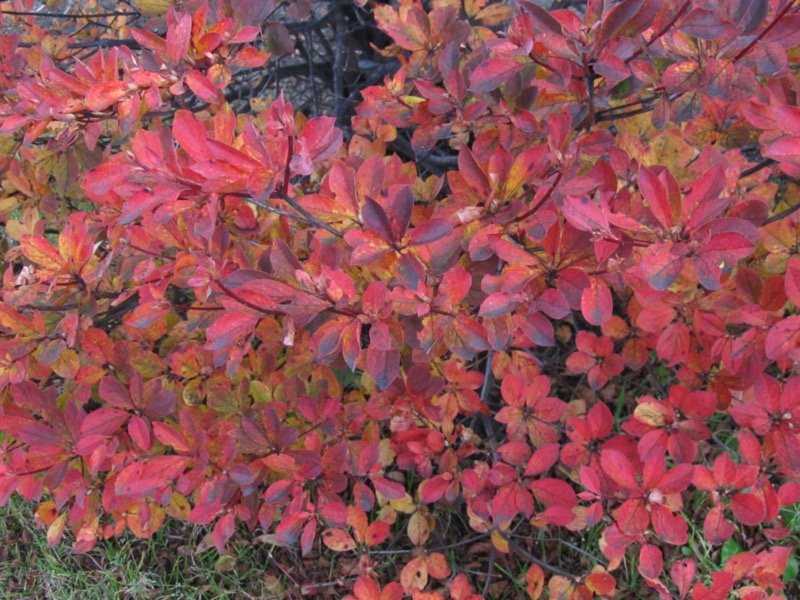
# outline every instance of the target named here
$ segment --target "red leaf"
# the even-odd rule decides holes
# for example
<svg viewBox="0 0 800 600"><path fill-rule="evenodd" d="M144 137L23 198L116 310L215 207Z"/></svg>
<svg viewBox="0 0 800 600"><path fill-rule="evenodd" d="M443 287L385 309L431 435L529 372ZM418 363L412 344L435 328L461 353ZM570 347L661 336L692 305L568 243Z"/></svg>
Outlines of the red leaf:
<svg viewBox="0 0 800 600"><path fill-rule="evenodd" d="M636 477L636 472L630 460L621 451L610 449L602 451L600 458L600 464L604 472L619 485L630 491L637 491L641 488Z"/></svg>
<svg viewBox="0 0 800 600"><path fill-rule="evenodd" d="M192 449L183 435L164 423L158 422L154 422L152 425L154 435L161 443L172 447L178 452L188 452Z"/></svg>
<svg viewBox="0 0 800 600"><path fill-rule="evenodd" d="M235 516L233 512L228 512L215 524L212 535L215 547L220 554L224 553L226 544L233 534L235 523Z"/></svg>
<svg viewBox="0 0 800 600"><path fill-rule="evenodd" d="M99 397L112 406L124 410L130 410L134 408L127 389L119 380L114 377L105 376L101 380L99 386Z"/></svg>
<svg viewBox="0 0 800 600"><path fill-rule="evenodd" d="M552 444L545 444L538 448L536 450L528 461L524 472L524 476L531 477L539 475L550 469L558 461L560 445L556 443Z"/></svg>
<svg viewBox="0 0 800 600"><path fill-rule="evenodd" d="M779 321L771 327L765 339L765 353L767 357L772 360L779 360L783 358L797 356L797 351L800 346L800 316L790 316Z"/></svg>
<svg viewBox="0 0 800 600"><path fill-rule="evenodd" d="M387 242L392 242L396 241L388 216L381 205L372 199L367 197L362 208L361 213L365 226L371 231Z"/></svg>
<svg viewBox="0 0 800 600"><path fill-rule="evenodd" d="M657 580L660 576L663 568L663 554L659 548L651 544L645 544L640 549L638 571L645 579Z"/></svg>
<svg viewBox="0 0 800 600"><path fill-rule="evenodd" d="M606 46L626 25L630 21L639 13L641 8L645 0L622 0L604 15L602 19L595 43L595 47L602 48Z"/></svg>
<svg viewBox="0 0 800 600"><path fill-rule="evenodd" d="M643 534L649 524L650 516L644 502L640 500L626 500L616 511L616 521L621 531L627 535L637 536Z"/></svg>
<svg viewBox="0 0 800 600"><path fill-rule="evenodd" d="M384 542L389 535L391 530L388 523L383 521L377 521L370 524L367 529L364 542L368 547L377 546Z"/></svg>
<svg viewBox="0 0 800 600"><path fill-rule="evenodd" d="M470 85L469 90L475 93L483 93L493 91L508 80L526 65L511 57L492 57L482 63L475 68L470 77Z"/></svg>
<svg viewBox="0 0 800 600"><path fill-rule="evenodd" d="M595 595L602 596L613 596L616 586L616 580L609 573L603 572L596 572L587 576L585 580L585 584Z"/></svg>
<svg viewBox="0 0 800 600"><path fill-rule="evenodd" d="M453 228L452 224L443 219L433 218L423 223L411 230L410 237L408 243L409 246L425 245L439 240L449 235Z"/></svg>
<svg viewBox="0 0 800 600"><path fill-rule="evenodd" d="M42 237L29 235L23 235L20 243L23 255L30 260L46 270L59 271L65 263L64 259L52 244Z"/></svg>
<svg viewBox="0 0 800 600"><path fill-rule="evenodd" d="M748 526L756 526L761 524L766 517L766 507L762 498L752 493L737 493L732 496L730 503L731 510L735 518L741 523Z"/></svg>
<svg viewBox="0 0 800 600"><path fill-rule="evenodd" d="M613 299L609 288L603 281L597 278L591 278L589 287L583 290L581 298L581 308L583 316L592 325L599 326L606 322L612 317L613 305Z"/></svg>
<svg viewBox="0 0 800 600"><path fill-rule="evenodd" d="M579 230L589 232L593 234L601 234L599 233L611 234L608 219L600 207L585 196L581 197L568 196L564 198L563 209L563 213L568 222Z"/></svg>
<svg viewBox="0 0 800 600"><path fill-rule="evenodd" d="M390 386L395 380L399 374L400 360L400 352L397 350L379 350L371 347L366 350L366 369L369 374L375 381L380 390L384 390Z"/></svg>
<svg viewBox="0 0 800 600"><path fill-rule="evenodd" d="M710 510L704 519L703 528L706 539L713 545L720 545L726 542L734 533L734 527L724 515L724 505L717 505Z"/></svg>
<svg viewBox="0 0 800 600"><path fill-rule="evenodd" d="M241 312L234 312L225 314L214 322L208 329L206 334L208 340L205 347L210 350L220 350L228 347L237 339L248 335L254 332L259 318L247 313Z"/></svg>
<svg viewBox="0 0 800 600"><path fill-rule="evenodd" d="M131 91L128 83L120 81L107 81L94 85L85 96L84 103L89 110L98 112L105 110L118 101Z"/></svg>
<svg viewBox="0 0 800 600"><path fill-rule="evenodd" d="M541 596L543 592L545 582L543 569L539 566L535 564L531 564L528 569L525 582L526 586L526 590L531 600L538 600Z"/></svg>
<svg viewBox="0 0 800 600"><path fill-rule="evenodd" d="M327 547L336 552L347 552L355 549L357 545L352 536L342 529L335 528L325 530L322 534L322 541Z"/></svg>
<svg viewBox="0 0 800 600"><path fill-rule="evenodd" d="M521 301L517 294L509 294L498 292L488 296L481 304L478 315L480 317L498 317L508 314L514 310L520 305Z"/></svg>
<svg viewBox="0 0 800 600"><path fill-rule="evenodd" d="M667 242L659 244L655 244L648 249L642 259L641 268L650 286L659 291L668 289L679 277L683 268L684 261L683 257L675 251L671 243Z"/></svg>
<svg viewBox="0 0 800 600"><path fill-rule="evenodd" d="M176 14L172 13L176 22L170 23L167 30L166 41L166 49L168 57L172 65L178 65L187 55L191 37L192 19L191 14L187 13Z"/></svg>
<svg viewBox="0 0 800 600"><path fill-rule="evenodd" d="M427 479L421 482L418 491L421 502L426 504L430 504L437 501L444 495L451 483L439 474L430 479Z"/></svg>
<svg viewBox="0 0 800 600"><path fill-rule="evenodd" d="M389 500L399 500L405 497L405 487L398 483L392 482L380 476L372 476L371 479L376 491Z"/></svg>
<svg viewBox="0 0 800 600"><path fill-rule="evenodd" d="M204 102L211 103L216 103L219 98L219 92L212 82L204 75L193 68L185 75L185 81L188 86L197 97Z"/></svg>
<svg viewBox="0 0 800 600"><path fill-rule="evenodd" d="M93 200L102 198L112 189L132 173L141 169L132 164L117 161L115 162L106 162L93 169L86 174L81 185L81 186Z"/></svg>
<svg viewBox="0 0 800 600"><path fill-rule="evenodd" d="M651 211L661 225L665 229L670 229L673 225L673 221L671 209L666 190L663 184L652 170L644 166L640 168L638 176L638 182L639 188Z"/></svg>
<svg viewBox="0 0 800 600"><path fill-rule="evenodd" d="M30 446L60 446L64 441L52 428L41 423L31 423L20 428L18 435L19 439Z"/></svg>
<svg viewBox="0 0 800 600"><path fill-rule="evenodd" d="M786 268L786 272L784 282L786 294L790 301L796 306L800 306L800 259L794 256L789 259Z"/></svg>
<svg viewBox="0 0 800 600"><path fill-rule="evenodd" d="M150 429L147 422L141 416L132 416L128 424L128 432L134 442L139 449L146 452L150 450L152 443L150 432Z"/></svg>
<svg viewBox="0 0 800 600"><path fill-rule="evenodd" d="M335 126L335 118L324 116L310 119L303 128L298 138L299 142L304 146L310 157L313 162L317 162L325 160L333 156L342 144L343 140L343 136L342 131Z"/></svg>
<svg viewBox="0 0 800 600"><path fill-rule="evenodd" d="M800 136L788 136L779 139L772 143L764 153L765 157L774 159L780 162L790 162L796 164L800 164Z"/></svg>
<svg viewBox="0 0 800 600"><path fill-rule="evenodd" d="M671 513L669 509L659 504L651 504L651 518L654 530L659 537L666 543L677 546L684 545L688 539L688 525L682 515Z"/></svg>
<svg viewBox="0 0 800 600"><path fill-rule="evenodd" d="M696 566L694 559L687 558L674 562L670 568L670 575L678 590L679 598L683 600L688 594L694 581Z"/></svg>
<svg viewBox="0 0 800 600"><path fill-rule="evenodd" d="M129 418L129 413L115 408L108 407L104 407L91 412L84 420L81 427L81 435L86 436L94 434L108 436L117 433L119 429Z"/></svg>
<svg viewBox="0 0 800 600"><path fill-rule="evenodd" d="M122 210L118 219L119 225L127 225L134 221L140 216L145 213L163 205L168 204L177 200L180 193L184 188L174 184L169 183L167 184L159 184L151 189L145 189L135 193L125 200Z"/></svg>

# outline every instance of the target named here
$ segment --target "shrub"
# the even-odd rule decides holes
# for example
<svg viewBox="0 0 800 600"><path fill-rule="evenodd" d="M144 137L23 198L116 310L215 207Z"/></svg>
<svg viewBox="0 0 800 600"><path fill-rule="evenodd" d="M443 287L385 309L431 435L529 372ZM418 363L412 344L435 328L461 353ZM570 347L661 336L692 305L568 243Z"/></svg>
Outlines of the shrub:
<svg viewBox="0 0 800 600"><path fill-rule="evenodd" d="M517 5L451 0L358 6L296 2L255 11L253 3L140 2L138 11L104 11L78 30L41 27L23 5L4 17L21 32L2 35L0 124L6 245L0 315L0 504L15 493L40 503L36 513L53 545L69 530L77 553L126 531L147 538L169 517L211 527L219 553L246 527L311 557L338 552L350 558L354 598L477 598L487 594L502 556L511 583L535 598L631 597L643 581L659 598L764 598L781 596L796 569L789 553L798 533L786 522L800 497L800 375L800 249L796 211L800 204L800 110L797 97L800 16L794 0L633 0L548 11L526 0ZM293 52L292 35L309 50L314 32L333 41L333 96L334 116L298 113L283 94L231 104L271 57ZM373 38L374 57L356 56L390 72L381 84L367 86L349 121L341 73L347 15L373 20L392 42ZM469 582L468 545L489 541L473 552L488 573ZM396 567L380 559L395 547Z"/></svg>

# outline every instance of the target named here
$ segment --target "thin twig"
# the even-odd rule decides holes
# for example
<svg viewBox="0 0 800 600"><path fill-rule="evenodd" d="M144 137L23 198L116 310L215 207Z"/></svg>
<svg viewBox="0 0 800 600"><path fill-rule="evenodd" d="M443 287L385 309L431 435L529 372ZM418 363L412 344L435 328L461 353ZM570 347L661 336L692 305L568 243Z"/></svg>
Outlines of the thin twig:
<svg viewBox="0 0 800 600"><path fill-rule="evenodd" d="M562 576L572 581L576 580L575 575L545 562L531 554L521 546L510 539L506 533L498 529L497 532L508 544L510 549L521 558L529 562L533 563L554 574Z"/></svg>
<svg viewBox="0 0 800 600"><path fill-rule="evenodd" d="M40 12L26 11L1 10L2 15L19 16L24 16L69 19L90 19L108 17L113 17L130 16L137 17L142 15L137 11L118 11L93 14L71 13L49 12L44 11Z"/></svg>
<svg viewBox="0 0 800 600"><path fill-rule="evenodd" d="M771 216L764 221L763 226L783 219L787 217L800 210L800 203L799 203L781 212Z"/></svg>
<svg viewBox="0 0 800 600"><path fill-rule="evenodd" d="M736 63L751 51L766 35L770 31L778 24L783 17L787 15L794 6L796 0L791 0L781 12L745 47L733 57L732 62Z"/></svg>
<svg viewBox="0 0 800 600"><path fill-rule="evenodd" d="M744 178L754 174L759 171L768 166L776 162L774 159L767 158L762 161L754 166L745 170L740 173L739 178Z"/></svg>
<svg viewBox="0 0 800 600"><path fill-rule="evenodd" d="M343 23L341 18L337 18L334 23L335 31L334 43L335 47L333 67L333 77L334 115L336 124L340 125L343 120L344 78L343 70L344 46Z"/></svg>
<svg viewBox="0 0 800 600"><path fill-rule="evenodd" d="M320 220L309 212L307 210L297 203L297 201L287 195L282 195L282 199L288 203L293 208L299 212L314 226L319 227L338 237L343 237L343 233L330 225Z"/></svg>
<svg viewBox="0 0 800 600"><path fill-rule="evenodd" d="M494 576L494 569L496 549L493 543L490 547L488 562L488 569L486 575L486 579L483 586L482 591L482 596L486 597Z"/></svg>

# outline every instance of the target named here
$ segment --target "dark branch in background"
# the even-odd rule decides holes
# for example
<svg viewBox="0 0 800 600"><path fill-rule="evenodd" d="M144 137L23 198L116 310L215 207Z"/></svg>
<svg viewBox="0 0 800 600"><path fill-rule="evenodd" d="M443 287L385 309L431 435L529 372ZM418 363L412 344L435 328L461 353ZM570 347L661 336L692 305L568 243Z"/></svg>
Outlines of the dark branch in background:
<svg viewBox="0 0 800 600"><path fill-rule="evenodd" d="M141 50L140 44L132 39L110 39L105 38L89 41L67 43L67 49L96 49L126 46L133 50ZM24 48L29 48L40 45L39 44L27 42L20 42L17 46Z"/></svg>
<svg viewBox="0 0 800 600"><path fill-rule="evenodd" d="M764 225L766 225L783 219L787 217L800 210L800 203L799 203L785 210L771 216L764 221Z"/></svg>
<svg viewBox="0 0 800 600"><path fill-rule="evenodd" d="M20 11L2 10L0 12L4 15L28 17L27 16L77 20L80 19L92 19L110 17L125 17L123 16L138 17L142 14L137 11L116 11L94 14L50 12L44 11L40 12L30 11Z"/></svg>
<svg viewBox="0 0 800 600"><path fill-rule="evenodd" d="M344 39L341 19L336 19L335 24L334 45L333 82L334 115L337 125L343 121L343 102L344 98L343 67Z"/></svg>
<svg viewBox="0 0 800 600"><path fill-rule="evenodd" d="M576 581L576 575L549 564L534 556L517 543L510 539L507 533L497 529L498 534L508 543L512 552L524 560L538 565L543 569L553 574L565 577L571 581Z"/></svg>
<svg viewBox="0 0 800 600"><path fill-rule="evenodd" d="M772 159L765 159L759 163L754 166L747 169L741 172L739 178L745 178L752 175L761 170L775 163L776 161Z"/></svg>

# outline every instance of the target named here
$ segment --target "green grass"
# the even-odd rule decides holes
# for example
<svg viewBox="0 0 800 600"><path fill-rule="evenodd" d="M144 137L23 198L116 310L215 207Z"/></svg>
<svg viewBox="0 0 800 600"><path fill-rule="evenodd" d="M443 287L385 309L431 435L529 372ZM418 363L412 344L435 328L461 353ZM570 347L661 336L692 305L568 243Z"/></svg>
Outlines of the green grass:
<svg viewBox="0 0 800 600"><path fill-rule="evenodd" d="M180 598L190 600L269 598L284 598L286 589L283 575L269 573L271 547L265 544L239 543L232 548L231 554L220 558L213 547L207 550L206 529L171 521L150 540L139 540L130 535L100 543L89 554L75 555L70 551L68 539L53 549L47 545L44 531L37 529L33 523L33 507L14 497L0 512L0 596L3 600L20 599L70 600L151 599Z"/></svg>

